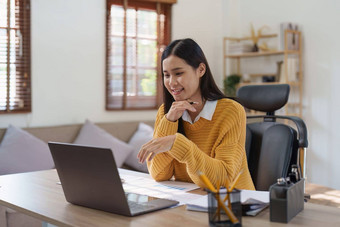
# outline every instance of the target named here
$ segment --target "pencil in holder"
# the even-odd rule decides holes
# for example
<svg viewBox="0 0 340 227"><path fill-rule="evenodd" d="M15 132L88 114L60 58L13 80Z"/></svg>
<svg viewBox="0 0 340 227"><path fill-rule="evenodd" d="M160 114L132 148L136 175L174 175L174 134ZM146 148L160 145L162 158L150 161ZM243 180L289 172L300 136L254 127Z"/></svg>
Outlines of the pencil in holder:
<svg viewBox="0 0 340 227"><path fill-rule="evenodd" d="M234 189L233 191L229 192L224 188L215 193L208 190L208 203L209 225L212 227L238 226L242 226L241 223L242 216L241 195L240 190ZM237 223L233 223L232 219L230 218L230 214L227 214L226 210L222 206L222 204L236 217L238 221Z"/></svg>

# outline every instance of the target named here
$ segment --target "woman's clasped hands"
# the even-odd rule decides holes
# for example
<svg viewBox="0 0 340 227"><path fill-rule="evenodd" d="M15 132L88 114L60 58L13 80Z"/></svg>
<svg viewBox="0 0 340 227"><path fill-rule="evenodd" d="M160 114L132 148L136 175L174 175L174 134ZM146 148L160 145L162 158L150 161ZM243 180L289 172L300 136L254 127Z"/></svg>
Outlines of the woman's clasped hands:
<svg viewBox="0 0 340 227"><path fill-rule="evenodd" d="M197 102L192 102L188 100L184 100L186 101L177 101L173 102L169 111L166 115L166 118L170 121L174 122L178 120L183 114L184 111L187 110L192 112L196 112L197 111L193 105L200 104Z"/></svg>

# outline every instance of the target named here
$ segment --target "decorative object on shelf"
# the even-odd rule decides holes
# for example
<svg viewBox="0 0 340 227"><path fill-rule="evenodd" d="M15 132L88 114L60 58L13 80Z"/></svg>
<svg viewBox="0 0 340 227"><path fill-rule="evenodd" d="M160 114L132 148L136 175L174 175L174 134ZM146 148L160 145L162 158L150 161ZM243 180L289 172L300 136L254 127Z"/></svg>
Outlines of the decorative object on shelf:
<svg viewBox="0 0 340 227"><path fill-rule="evenodd" d="M283 61L278 61L277 64L277 69L276 78L276 82L280 82L281 80L281 76L285 76L280 74L282 73L282 69Z"/></svg>
<svg viewBox="0 0 340 227"><path fill-rule="evenodd" d="M259 50L257 43L254 43L254 45L252 49L252 52L258 52Z"/></svg>
<svg viewBox="0 0 340 227"><path fill-rule="evenodd" d="M242 77L242 81L245 83L247 83L251 82L251 79L250 74L244 73Z"/></svg>
<svg viewBox="0 0 340 227"><path fill-rule="evenodd" d="M236 95L236 86L240 83L241 79L241 76L237 74L233 74L228 76L224 79L224 92L226 96L231 97L235 97Z"/></svg>
<svg viewBox="0 0 340 227"><path fill-rule="evenodd" d="M261 38L262 31L263 29L268 28L269 28L269 27L265 25L266 26L262 26L259 30L258 28L257 35L255 34L255 30L253 24L251 24L251 39L253 42L253 47L252 51L254 52L258 52L259 50L258 43L260 36Z"/></svg>
<svg viewBox="0 0 340 227"><path fill-rule="evenodd" d="M283 83L296 82L298 81L299 67L299 59L293 56L289 56L291 57L287 57L286 61L282 63L280 70L280 78L279 82Z"/></svg>
<svg viewBox="0 0 340 227"><path fill-rule="evenodd" d="M299 33L296 32L299 31L299 27L298 24L289 22L285 22L280 24L279 39L279 49L282 50L286 49L289 50L298 50L300 49L299 44ZM288 33L286 39L287 46L285 49L285 32L286 30L293 31Z"/></svg>
<svg viewBox="0 0 340 227"><path fill-rule="evenodd" d="M266 42L261 43L263 44L258 45L258 48L262 51L277 51L277 49L273 48L269 48Z"/></svg>
<svg viewBox="0 0 340 227"><path fill-rule="evenodd" d="M262 76L262 82L275 82L275 77L277 76Z"/></svg>

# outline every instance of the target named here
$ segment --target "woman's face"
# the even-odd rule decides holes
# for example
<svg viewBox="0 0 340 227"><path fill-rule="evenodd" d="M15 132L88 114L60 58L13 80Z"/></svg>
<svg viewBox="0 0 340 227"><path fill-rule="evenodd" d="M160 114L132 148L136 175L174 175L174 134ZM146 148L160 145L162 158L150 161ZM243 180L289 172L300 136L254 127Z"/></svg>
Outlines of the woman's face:
<svg viewBox="0 0 340 227"><path fill-rule="evenodd" d="M163 63L164 84L167 89L176 101L181 101L190 99L192 101L201 101L202 99L199 85L200 79L205 73L205 66L202 62L196 70L191 66L187 64L184 60L174 55L170 55L170 56L163 60L162 65Z"/></svg>

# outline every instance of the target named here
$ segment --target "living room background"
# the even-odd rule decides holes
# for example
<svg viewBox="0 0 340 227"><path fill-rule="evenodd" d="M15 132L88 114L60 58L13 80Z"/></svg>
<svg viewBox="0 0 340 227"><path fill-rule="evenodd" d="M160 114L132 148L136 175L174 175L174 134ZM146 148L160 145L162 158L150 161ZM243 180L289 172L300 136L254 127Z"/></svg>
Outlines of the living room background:
<svg viewBox="0 0 340 227"><path fill-rule="evenodd" d="M61 0L57 1L47 0L32 0L31 5L32 91L32 112L28 114L6 114L0 115L0 127L4 128L11 124L20 127L31 127L83 123L87 118L95 122L102 122L132 120L142 121L155 119L156 110L140 111L105 111L105 0ZM337 87L340 83L340 46L338 42L340 35L338 27L340 20L338 13L340 9L340 2L332 0L321 1L299 0L276 1L260 0L256 1L240 0L241 35L250 35L250 22L257 28L263 25L269 25L274 32L281 22L295 22L300 23L304 41L304 75L303 118L307 123L310 144L308 149L307 164L309 181L340 189L340 183L336 173L340 172L340 168L337 162L340 158L340 143L337 132L340 125L340 102L338 98L340 91ZM206 1L202 0L180 0L173 5L172 18L172 39L190 37L199 42L205 53L218 86L222 87L223 71L223 55L222 37L228 35L228 28L233 21L228 21L228 11L229 1L223 0Z"/></svg>

